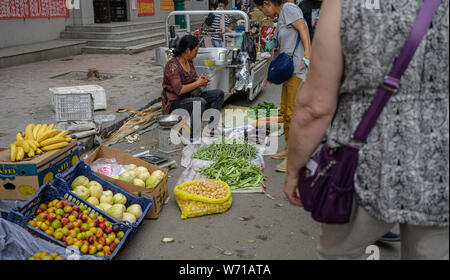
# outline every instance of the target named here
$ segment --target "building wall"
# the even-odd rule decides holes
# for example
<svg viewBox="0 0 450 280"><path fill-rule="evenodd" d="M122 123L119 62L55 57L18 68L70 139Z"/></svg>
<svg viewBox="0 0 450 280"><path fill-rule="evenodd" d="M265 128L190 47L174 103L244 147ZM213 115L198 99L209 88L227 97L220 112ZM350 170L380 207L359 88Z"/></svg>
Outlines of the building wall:
<svg viewBox="0 0 450 280"><path fill-rule="evenodd" d="M0 19L0 48L9 47L17 45L29 44L51 40L55 40L60 38L60 32L64 31L67 25L81 25L94 24L93 0L80 0L80 9L74 9L70 10L70 17L66 18L21 19ZM160 0L154 0L155 8L155 16L138 17L138 13L137 9L131 9L134 4L137 8L137 0L127 0L128 12L128 17L130 21L153 21L164 20L169 12L160 10ZM208 0L185 0L185 10L204 10L208 9ZM201 17L194 17L190 20L196 21L201 19Z"/></svg>

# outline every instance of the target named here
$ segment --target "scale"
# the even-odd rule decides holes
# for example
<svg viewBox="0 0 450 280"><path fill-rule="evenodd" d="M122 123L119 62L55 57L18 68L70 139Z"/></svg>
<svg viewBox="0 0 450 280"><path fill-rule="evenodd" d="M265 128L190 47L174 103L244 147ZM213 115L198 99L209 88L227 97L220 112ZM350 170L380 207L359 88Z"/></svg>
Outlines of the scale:
<svg viewBox="0 0 450 280"><path fill-rule="evenodd" d="M161 168L165 168L172 169L177 167L177 165L176 161L172 159L168 156L158 152L154 151L146 150L146 151L133 155L133 157L135 157L157 166Z"/></svg>

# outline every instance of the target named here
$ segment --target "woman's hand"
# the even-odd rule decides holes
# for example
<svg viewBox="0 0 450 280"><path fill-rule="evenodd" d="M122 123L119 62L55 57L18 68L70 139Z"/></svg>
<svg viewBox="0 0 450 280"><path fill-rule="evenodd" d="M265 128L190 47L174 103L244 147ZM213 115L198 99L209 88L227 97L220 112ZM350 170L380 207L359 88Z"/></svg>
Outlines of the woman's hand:
<svg viewBox="0 0 450 280"><path fill-rule="evenodd" d="M207 86L209 84L210 80L208 77L202 75L200 76L199 76L196 82L198 83L198 86Z"/></svg>
<svg viewBox="0 0 450 280"><path fill-rule="evenodd" d="M286 197L289 201L292 204L301 207L303 207L300 196L298 192L298 184L299 178L297 174L293 175L287 174L285 181L283 190Z"/></svg>

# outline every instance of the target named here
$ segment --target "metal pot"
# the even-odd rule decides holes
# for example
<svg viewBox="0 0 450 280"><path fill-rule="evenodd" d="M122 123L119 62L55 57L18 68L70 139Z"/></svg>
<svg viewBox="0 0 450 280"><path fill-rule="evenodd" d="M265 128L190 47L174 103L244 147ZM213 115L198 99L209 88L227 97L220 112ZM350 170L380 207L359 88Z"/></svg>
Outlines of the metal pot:
<svg viewBox="0 0 450 280"><path fill-rule="evenodd" d="M182 120L182 118L181 116L171 115L162 115L156 118L160 126L167 127L171 127L175 125Z"/></svg>

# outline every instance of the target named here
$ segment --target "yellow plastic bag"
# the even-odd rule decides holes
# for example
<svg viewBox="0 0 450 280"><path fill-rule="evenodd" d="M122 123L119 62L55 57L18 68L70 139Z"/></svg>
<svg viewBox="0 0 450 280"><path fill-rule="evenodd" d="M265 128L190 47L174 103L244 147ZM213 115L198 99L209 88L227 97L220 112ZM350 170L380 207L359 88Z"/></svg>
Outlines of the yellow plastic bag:
<svg viewBox="0 0 450 280"><path fill-rule="evenodd" d="M180 209L182 213L181 216L182 219L191 218L206 215L213 214L222 213L226 211L230 208L232 203L231 190L229 186L225 182L214 180L226 186L227 190L227 194L223 198L215 199L190 193L183 190L182 189L187 186L192 185L203 180L196 180L187 182L177 186L174 188L174 192L175 198Z"/></svg>

